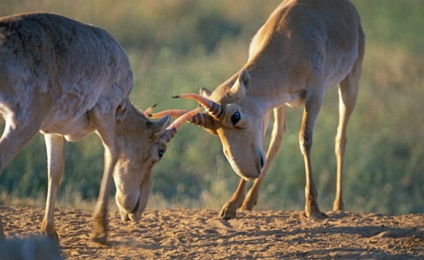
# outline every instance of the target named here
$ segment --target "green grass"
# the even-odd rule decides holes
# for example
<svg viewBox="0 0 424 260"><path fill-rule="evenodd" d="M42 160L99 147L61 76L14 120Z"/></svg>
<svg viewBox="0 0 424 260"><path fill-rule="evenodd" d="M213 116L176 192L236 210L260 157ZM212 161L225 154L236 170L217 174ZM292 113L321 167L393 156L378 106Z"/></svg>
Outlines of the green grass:
<svg viewBox="0 0 424 260"><path fill-rule="evenodd" d="M423 159L424 122L422 114L424 95L423 87L424 77L424 21L421 17L424 2L419 0L379 0L367 1L355 0L354 4L358 8L367 37L367 46L358 104L349 125L344 182L344 200L349 211L378 211L384 213L397 213L424 212L424 164ZM252 37L279 2L250 0L224 1L167 0L157 1L138 1L86 0L66 1L43 0L31 1L0 0L0 16L32 11L47 11L61 14L105 28L120 41L130 56L136 83L130 98L142 109L159 102L158 110L176 107L189 109L195 106L193 102L170 99L172 95L185 92L197 92L201 85L213 89L240 68L247 58L248 46ZM186 125L174 139L162 161L154 167L152 196L148 207L186 207L219 209L235 189L239 180L222 154L219 140L197 127ZM305 176L298 142L298 134L302 109L290 109L288 113L288 128L281 148L261 190L258 209L303 209ZM66 162L65 174L59 193L59 204L76 208L86 201L90 206L97 195L103 167L103 149L97 137L93 135L78 144L66 144ZM41 134L7 167L0 178L1 200L18 199L44 201L47 183L45 148ZM320 195L319 202L323 211L331 209L335 188L334 140L338 115L337 92L335 88L326 95L314 136L313 158L316 184Z"/></svg>

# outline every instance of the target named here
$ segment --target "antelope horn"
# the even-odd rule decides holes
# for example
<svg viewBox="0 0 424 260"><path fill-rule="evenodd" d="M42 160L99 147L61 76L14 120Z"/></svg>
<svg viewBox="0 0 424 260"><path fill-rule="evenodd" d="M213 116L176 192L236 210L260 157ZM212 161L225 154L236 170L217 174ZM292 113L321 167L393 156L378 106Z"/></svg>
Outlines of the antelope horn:
<svg viewBox="0 0 424 260"><path fill-rule="evenodd" d="M153 109L159 104L157 103L152 106L146 109L143 114L145 114L143 115L147 118L151 116L151 111L152 113Z"/></svg>
<svg viewBox="0 0 424 260"><path fill-rule="evenodd" d="M178 109L168 109L170 110L166 110L158 112L151 114L150 114L147 116L154 119L159 118L160 118L167 115L171 115L172 117L177 118L189 112L188 110Z"/></svg>
<svg viewBox="0 0 424 260"><path fill-rule="evenodd" d="M175 98L180 98L191 99L198 102L200 104L216 119L218 120L223 114L224 110L223 106L209 99L198 94L190 93L186 93L188 94L182 94L175 96L172 97Z"/></svg>
<svg viewBox="0 0 424 260"><path fill-rule="evenodd" d="M164 132L162 133L161 138L165 140L168 144L170 141L174 136L180 127L187 121L198 113L199 113L201 109L200 105L199 107L190 111L189 111L176 119L172 124L168 126Z"/></svg>
<svg viewBox="0 0 424 260"><path fill-rule="evenodd" d="M149 115L150 118L155 119L160 118L167 115L170 115L171 117L178 118L183 115L189 112L189 110L179 109L168 109L170 110L166 110L155 113ZM198 113L191 118L190 117L188 121L193 124L196 125L200 126L204 126L206 120L205 117L206 115L202 113Z"/></svg>

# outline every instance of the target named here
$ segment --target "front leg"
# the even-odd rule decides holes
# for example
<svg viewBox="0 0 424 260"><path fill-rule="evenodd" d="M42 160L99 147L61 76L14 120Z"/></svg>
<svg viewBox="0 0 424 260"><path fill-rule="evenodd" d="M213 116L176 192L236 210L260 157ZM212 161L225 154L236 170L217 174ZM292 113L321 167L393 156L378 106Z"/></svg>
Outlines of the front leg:
<svg viewBox="0 0 424 260"><path fill-rule="evenodd" d="M339 88L339 122L337 130L337 134L335 140L335 152L337 164L336 187L336 196L333 205L333 211L343 210L344 206L342 196L342 182L344 158L344 154L346 146L347 138L346 136L349 119L355 107L357 99L359 86L359 81L361 73L361 66L363 55L363 47L361 52L361 54L353 67L351 72L341 82Z"/></svg>
<svg viewBox="0 0 424 260"><path fill-rule="evenodd" d="M252 210L257 203L259 195L259 191L262 183L266 175L273 160L281 145L282 140L286 127L286 113L285 106L274 109L274 120L270 143L266 156L266 162L264 167L259 178L255 180L253 186L249 191L243 203L242 208L244 210Z"/></svg>
<svg viewBox="0 0 424 260"><path fill-rule="evenodd" d="M49 134L44 135L45 140L47 152L48 164L48 191L47 196L45 214L41 226L41 230L42 234L47 236L58 242L59 241L59 237L55 229L54 220L54 212L57 192L63 175L64 169L64 154L63 156L64 142L62 135Z"/></svg>
<svg viewBox="0 0 424 260"><path fill-rule="evenodd" d="M247 181L243 179L241 179L238 186L237 190L234 193L230 200L226 202L222 208L220 213L220 217L226 219L231 219L236 217L236 213L237 209L241 206L245 197L245 193L246 189Z"/></svg>
<svg viewBox="0 0 424 260"><path fill-rule="evenodd" d="M94 229L92 235L92 239L97 242L102 244L106 244L107 240L108 222L107 218L108 216L108 208L109 194L111 189L112 181L113 168L115 164L116 160L116 156L111 153L108 148L105 147L105 152L104 156L105 166L98 198L93 215L94 221Z"/></svg>
<svg viewBox="0 0 424 260"><path fill-rule="evenodd" d="M109 195L113 179L113 172L117 159L117 150L115 140L115 112L108 114L103 114L95 108L93 111L93 119L97 129L96 133L99 135L103 143L104 149L104 171L98 198L93 215L94 221L94 229L92 235L92 239L97 242L102 244L106 244L107 240L108 220L107 222Z"/></svg>

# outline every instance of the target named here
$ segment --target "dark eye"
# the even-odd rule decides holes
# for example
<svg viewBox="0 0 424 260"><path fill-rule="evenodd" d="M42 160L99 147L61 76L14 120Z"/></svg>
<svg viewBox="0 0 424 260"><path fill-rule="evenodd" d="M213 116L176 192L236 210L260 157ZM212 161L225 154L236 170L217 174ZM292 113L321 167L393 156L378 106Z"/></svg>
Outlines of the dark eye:
<svg viewBox="0 0 424 260"><path fill-rule="evenodd" d="M231 117L231 121L233 125L237 124L240 120L241 118L241 116L239 112L237 110Z"/></svg>
<svg viewBox="0 0 424 260"><path fill-rule="evenodd" d="M165 153L165 150L161 149L159 149L158 154L159 158L162 158Z"/></svg>

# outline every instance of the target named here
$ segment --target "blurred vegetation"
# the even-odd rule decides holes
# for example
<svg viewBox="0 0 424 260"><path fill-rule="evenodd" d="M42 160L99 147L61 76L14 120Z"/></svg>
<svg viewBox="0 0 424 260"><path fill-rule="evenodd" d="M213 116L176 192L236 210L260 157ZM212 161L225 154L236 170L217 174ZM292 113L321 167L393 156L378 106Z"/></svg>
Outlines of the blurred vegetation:
<svg viewBox="0 0 424 260"><path fill-rule="evenodd" d="M368 1L354 0L368 38L358 103L349 125L344 182L344 199L348 211L373 211L398 214L424 211L424 122L422 114L424 95L424 42L422 13L424 0L378 0ZM280 1L233 0L229 1L163 0L159 1L139 0L115 1L111 0L73 1L38 0L0 0L0 17L25 12L54 12L104 28L117 38L129 54L135 76L135 87L130 98L142 109L159 102L158 110L176 107L193 109L194 103L170 99L172 95L185 92L197 92L202 85L212 90L241 67L247 58L250 39ZM170 145L166 155L154 169L153 186L149 207L186 207L219 209L234 191L239 180L222 154L219 139L192 125L185 125ZM298 147L298 134L302 109L291 109L288 113L288 129L281 148L263 186L257 209L304 209L304 163ZM97 197L103 166L103 149L97 136L93 135L79 143L68 143L65 150L66 162L65 174L59 192L59 205L79 207L90 204ZM7 167L0 178L0 203L17 203L16 199L44 204L47 186L46 159L43 136L39 134ZM328 92L315 131L313 153L315 177L320 197L321 210L330 210L335 193L335 172L334 143L338 114L337 89Z"/></svg>

